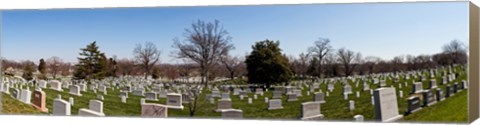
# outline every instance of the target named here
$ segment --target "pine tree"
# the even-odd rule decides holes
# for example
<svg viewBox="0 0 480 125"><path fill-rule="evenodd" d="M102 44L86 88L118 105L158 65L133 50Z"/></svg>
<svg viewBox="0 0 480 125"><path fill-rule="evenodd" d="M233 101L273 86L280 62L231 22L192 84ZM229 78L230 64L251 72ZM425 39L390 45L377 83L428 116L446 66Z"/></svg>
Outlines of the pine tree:
<svg viewBox="0 0 480 125"><path fill-rule="evenodd" d="M96 44L96 41L93 42L86 46L86 48L81 48L81 52L79 53L80 57L77 58L79 62L76 66L76 70L74 74L74 78L77 79L85 79L89 80L94 79L102 79L106 77L106 74L108 70L107 64L107 60L104 53L101 52Z"/></svg>

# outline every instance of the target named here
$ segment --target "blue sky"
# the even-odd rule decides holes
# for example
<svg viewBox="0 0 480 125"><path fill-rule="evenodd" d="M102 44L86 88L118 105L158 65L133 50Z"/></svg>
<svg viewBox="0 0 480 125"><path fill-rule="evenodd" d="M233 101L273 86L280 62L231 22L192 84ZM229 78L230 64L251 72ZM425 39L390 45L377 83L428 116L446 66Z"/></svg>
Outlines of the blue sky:
<svg viewBox="0 0 480 125"><path fill-rule="evenodd" d="M395 56L410 54L414 55L425 54L432 54L441 52L441 47L454 39L460 40L468 46L468 2L444 2L426 3L386 3L289 5L233 6L176 7L140 8L72 9L40 10L10 10L2 11L1 45L1 53L4 58L16 60L31 60L37 63L40 58L46 58L57 56L68 62L77 62L78 52L89 43L97 41L101 51L105 52L109 57L115 55L119 58L132 58L133 47L138 43L153 42L162 50L162 63L182 63L171 57L173 38L178 37L182 38L184 29L189 27L196 20L212 21L216 19L221 22L232 38L232 42L236 49L230 52L234 55L242 56L251 51L251 47L255 42L267 39L280 41L280 46L287 55L297 56L308 49L319 37L329 38L334 49L338 49L343 47L357 52L361 52L363 56L376 56L386 59L391 59Z"/></svg>

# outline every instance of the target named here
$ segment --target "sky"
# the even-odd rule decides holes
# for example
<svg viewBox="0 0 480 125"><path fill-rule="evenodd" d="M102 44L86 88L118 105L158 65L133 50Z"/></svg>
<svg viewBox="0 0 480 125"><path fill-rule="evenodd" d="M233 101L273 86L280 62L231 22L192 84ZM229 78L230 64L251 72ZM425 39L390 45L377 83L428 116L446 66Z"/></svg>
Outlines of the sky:
<svg viewBox="0 0 480 125"><path fill-rule="evenodd" d="M434 54L442 51L442 46L457 38L468 46L468 2L422 2L420 3L375 3L353 4L325 4L293 5L219 6L185 7L129 8L64 9L40 10L5 10L1 12L1 56L7 59L19 61L26 60L31 60L37 63L39 59L57 56L68 62L76 63L80 48L84 48L89 43L96 41L99 49L109 57L115 56L119 59L126 58L133 58L133 50L136 44L142 44L146 42L152 42L162 51L161 58L161 63L183 63L172 56L173 46L173 39L177 37L183 39L184 30L190 27L193 22L200 20L211 22L218 19L232 38L231 42L236 48L229 53L235 56L243 56L250 52L253 44L266 39L280 41L280 47L286 55L298 56L302 52L306 53L308 49L319 37L331 39L331 46L335 49L344 48L360 53L364 56L376 56L388 60L400 55L407 55Z"/></svg>

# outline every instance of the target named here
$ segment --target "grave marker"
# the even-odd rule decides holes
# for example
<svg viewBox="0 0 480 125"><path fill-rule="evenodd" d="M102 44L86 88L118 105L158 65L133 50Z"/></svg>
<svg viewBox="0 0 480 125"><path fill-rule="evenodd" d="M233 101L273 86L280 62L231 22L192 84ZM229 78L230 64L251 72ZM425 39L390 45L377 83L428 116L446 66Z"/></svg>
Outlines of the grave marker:
<svg viewBox="0 0 480 125"><path fill-rule="evenodd" d="M324 116L321 112L320 106L321 104L317 102L304 102L306 103L302 103L302 120L316 120L323 119L324 117Z"/></svg>
<svg viewBox="0 0 480 125"><path fill-rule="evenodd" d="M407 100L408 105L407 114L411 114L423 108L421 108L420 98L417 96L411 96L413 97L409 97Z"/></svg>
<svg viewBox="0 0 480 125"><path fill-rule="evenodd" d="M69 116L71 113L71 105L67 102L61 99L57 99L59 98L55 99L54 98L53 105L53 115L60 116Z"/></svg>
<svg viewBox="0 0 480 125"><path fill-rule="evenodd" d="M396 121L402 118L403 116L398 114L398 105L394 88L379 88L374 91L375 109L375 119L379 120L383 122L391 122Z"/></svg>
<svg viewBox="0 0 480 125"><path fill-rule="evenodd" d="M271 99L273 100L269 100L269 105L268 110L272 110L283 109L282 102L282 100L278 99Z"/></svg>
<svg viewBox="0 0 480 125"><path fill-rule="evenodd" d="M46 96L45 92L41 91L34 91L33 101L32 106L41 111L42 112L48 112L48 108L46 106Z"/></svg>

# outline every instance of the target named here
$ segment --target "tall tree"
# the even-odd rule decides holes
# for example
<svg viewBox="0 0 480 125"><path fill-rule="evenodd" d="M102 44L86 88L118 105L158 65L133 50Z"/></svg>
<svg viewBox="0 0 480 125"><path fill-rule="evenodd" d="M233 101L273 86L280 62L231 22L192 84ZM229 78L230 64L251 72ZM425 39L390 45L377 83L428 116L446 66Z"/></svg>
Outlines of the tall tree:
<svg viewBox="0 0 480 125"><path fill-rule="evenodd" d="M330 41L329 39L323 38L319 38L316 42L315 40L315 45L311 47L308 49L309 53L310 53L314 56L316 56L319 62L318 65L318 71L320 73L319 78L323 74L322 69L323 60L326 55L331 51L332 51L332 47L329 45Z"/></svg>
<svg viewBox="0 0 480 125"><path fill-rule="evenodd" d="M443 49L443 53L446 55L448 60L452 60L450 62L454 64L462 64L467 63L467 48L462 43L460 40L454 39L456 40L452 40L449 44L444 45L442 49ZM450 63L449 65L451 65Z"/></svg>
<svg viewBox="0 0 480 125"><path fill-rule="evenodd" d="M47 69L45 60L43 58L39 60L39 63L38 70L41 74L39 78L42 79L46 79L46 71Z"/></svg>
<svg viewBox="0 0 480 125"><path fill-rule="evenodd" d="M344 75L349 76L351 75L354 70L356 65L352 65L354 62L354 60L356 57L355 53L353 51L343 48L342 48L337 51L338 61L343 65L344 71Z"/></svg>
<svg viewBox="0 0 480 125"><path fill-rule="evenodd" d="M286 57L282 55L281 51L282 51L279 47L279 41L275 42L267 39L267 40L256 42L252 47L252 52L247 57L245 62L247 66L248 75L248 82L256 84L265 84L268 88L273 84L278 84L283 82L287 82L291 79L293 74L289 66L288 61Z"/></svg>
<svg viewBox="0 0 480 125"><path fill-rule="evenodd" d="M161 51L157 49L157 48L154 43L150 42L146 42L143 47L141 44L137 44L135 48L134 49L133 53L135 60L139 63L145 74L144 77L147 78L147 76L151 75L154 65L158 63L160 59Z"/></svg>
<svg viewBox="0 0 480 125"><path fill-rule="evenodd" d="M202 84L206 87L208 83L209 72L214 65L219 63L221 57L227 55L230 50L234 49L233 45L230 43L231 39L227 31L223 29L223 27L217 19L213 22L206 22L199 20L192 24L190 29L185 29L184 36L185 40L180 40L177 38L174 39L174 44L172 47L176 49L174 56L181 59L186 59L199 65L200 69L200 74L202 78L200 84ZM191 102L192 106L189 106L190 115L194 117L195 112L198 107L197 103L199 91L195 91L197 92L192 92L191 97L193 96L193 102Z"/></svg>
<svg viewBox="0 0 480 125"><path fill-rule="evenodd" d="M46 72L46 63L44 59L43 58L39 60L39 63L38 70L41 74L45 74Z"/></svg>
<svg viewBox="0 0 480 125"><path fill-rule="evenodd" d="M76 67L75 73L74 74L74 78L77 79L85 79L89 80L94 79L103 79L104 74L100 72L104 71L103 65L104 67L103 62L105 55L100 51L98 45L97 47L96 41L94 41L86 46L86 48L80 48L81 52L79 53L80 57L77 57L78 61L78 62L75 67Z"/></svg>
<svg viewBox="0 0 480 125"><path fill-rule="evenodd" d="M177 38L174 39L174 44L173 46L177 51L174 52L174 56L178 58L185 59L194 62L199 65L201 72L200 70L201 77L202 75L201 83L207 86L208 82L207 77L208 79L209 71L213 65L218 63L221 57L227 55L230 50L234 49L234 46L230 43L231 39L228 32L225 30L218 20L216 20L212 23L213 22L206 22L198 20L197 22L192 24L190 29L185 29L184 35L185 39L181 41Z"/></svg>
<svg viewBox="0 0 480 125"><path fill-rule="evenodd" d="M100 57L97 65L93 66L95 67L94 70L94 74L92 74L96 77L95 78L101 79L107 77L109 71L109 67L108 65L109 63L107 58L104 53L100 53Z"/></svg>

